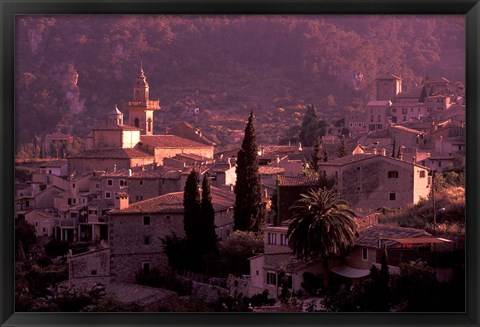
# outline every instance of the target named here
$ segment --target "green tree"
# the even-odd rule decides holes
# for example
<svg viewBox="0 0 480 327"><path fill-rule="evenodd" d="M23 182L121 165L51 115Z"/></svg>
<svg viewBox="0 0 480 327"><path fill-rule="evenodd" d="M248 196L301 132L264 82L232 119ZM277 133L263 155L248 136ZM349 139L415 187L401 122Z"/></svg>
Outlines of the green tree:
<svg viewBox="0 0 480 327"><path fill-rule="evenodd" d="M303 146L307 146L308 147L313 145L314 140L316 140L317 136L321 136L325 134L324 127L324 122L321 122L317 116L315 107L312 105L308 105L305 114L302 121L299 135L299 139Z"/></svg>
<svg viewBox="0 0 480 327"><path fill-rule="evenodd" d="M202 246L203 254L214 253L218 252L218 243L217 236L215 232L215 212L212 203L211 189L210 180L207 173L205 173L202 183L201 215L201 221L199 225L202 237L202 241L200 245Z"/></svg>
<svg viewBox="0 0 480 327"><path fill-rule="evenodd" d="M237 176L235 190L236 197L234 215L234 229L244 231L259 231L264 222L265 213L265 209L261 193L260 177L258 171L258 160L257 147L253 122L253 110L250 114L245 130L245 135L240 149L237 156L237 163L236 172Z"/></svg>
<svg viewBox="0 0 480 327"><path fill-rule="evenodd" d="M306 194L301 194L301 198L294 203L290 210L292 217L288 230L287 236L289 241L289 245L292 249L294 254L300 259L307 260L314 260L321 259L323 266L323 277L324 287L328 287L328 262L329 258L337 256L344 256L349 249L354 244L357 233L357 227L354 220L355 214L349 207L348 203L340 198L333 191L324 189L311 190Z"/></svg>
<svg viewBox="0 0 480 327"><path fill-rule="evenodd" d="M342 137L341 143L338 149L338 156L339 158L347 156L347 150L345 142L345 137Z"/></svg>
<svg viewBox="0 0 480 327"><path fill-rule="evenodd" d="M15 243L16 253L17 257L23 257L29 250L31 246L35 244L36 240L35 227L31 224L25 221L17 221L15 225Z"/></svg>
<svg viewBox="0 0 480 327"><path fill-rule="evenodd" d="M438 311L438 301L440 300L437 293L440 284L436 277L434 269L428 266L426 262L419 260L403 263L400 267L400 275L396 282L396 293L402 298L407 301L406 311L422 312L427 311Z"/></svg>
<svg viewBox="0 0 480 327"><path fill-rule="evenodd" d="M380 272L376 266L371 267L369 279L365 282L364 287L363 301L362 302L363 306L362 311L384 312L390 310L390 286L389 288L390 275L388 270L386 249L384 249L382 255Z"/></svg>
<svg viewBox="0 0 480 327"><path fill-rule="evenodd" d="M310 168L317 172L319 171L319 164L324 158L324 151L322 145L321 139L318 135L317 138L314 144L313 151L311 155L311 160L310 158L309 164Z"/></svg>
<svg viewBox="0 0 480 327"><path fill-rule="evenodd" d="M199 174L194 168L187 178L184 191L184 197L183 201L184 209L184 227L187 243L189 249L197 251L199 249L195 246L197 245L201 239L201 235L199 235L199 216L201 212L201 207L199 187Z"/></svg>

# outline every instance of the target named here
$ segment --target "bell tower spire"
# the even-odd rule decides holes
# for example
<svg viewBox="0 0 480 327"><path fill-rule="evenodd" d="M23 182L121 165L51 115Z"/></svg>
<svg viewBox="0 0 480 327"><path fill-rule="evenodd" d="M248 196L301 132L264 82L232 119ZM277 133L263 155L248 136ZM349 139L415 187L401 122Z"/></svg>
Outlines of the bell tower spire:
<svg viewBox="0 0 480 327"><path fill-rule="evenodd" d="M126 107L129 113L129 125L134 126L140 129L142 135L153 135L153 112L160 109L159 100L150 100L149 95L149 85L143 69L143 63L140 61L140 68L133 90L133 101L126 101Z"/></svg>

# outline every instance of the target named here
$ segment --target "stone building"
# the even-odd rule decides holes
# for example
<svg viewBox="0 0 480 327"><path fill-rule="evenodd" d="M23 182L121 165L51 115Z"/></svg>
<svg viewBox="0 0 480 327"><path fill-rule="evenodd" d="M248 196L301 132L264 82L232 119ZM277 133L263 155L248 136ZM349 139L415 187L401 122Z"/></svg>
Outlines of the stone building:
<svg viewBox="0 0 480 327"><path fill-rule="evenodd" d="M188 124L180 124L171 128L166 134L155 135L153 129L153 113L160 109L159 100L150 100L150 89L142 67L133 90L133 100L127 101L125 105L129 113L128 125L124 124L123 113L116 107L107 116L107 122L105 126L93 129L89 136L88 148L84 151L68 158L68 171L84 172L93 170L110 172L115 169L130 169L139 170L146 167L155 167L163 164L164 157L173 157L177 154L193 154L213 159L214 144L201 135L201 131Z"/></svg>
<svg viewBox="0 0 480 327"><path fill-rule="evenodd" d="M388 100L392 101L396 98L398 94L402 92L402 79L399 77L392 74L387 73L385 74L379 74L376 78L376 100Z"/></svg>
<svg viewBox="0 0 480 327"><path fill-rule="evenodd" d="M184 237L183 216L183 192L176 192L163 195L128 205L128 198L116 209L109 212L109 242L111 253L111 265L112 277L115 281L130 282L134 281L135 272L141 269L164 268L168 265L166 257L163 251L162 239L169 235L175 234L180 237ZM232 192L213 187L211 188L212 202L215 212L215 220L216 232L219 238L226 238L233 229L233 209L235 198Z"/></svg>
<svg viewBox="0 0 480 327"><path fill-rule="evenodd" d="M326 176L336 178L336 188L340 195L354 208L370 209L374 210L383 207L402 207L418 203L422 197L427 197L430 192L430 186L431 182L428 176L429 168L413 163L379 154L368 154L364 153L343 157L320 163L320 171Z"/></svg>

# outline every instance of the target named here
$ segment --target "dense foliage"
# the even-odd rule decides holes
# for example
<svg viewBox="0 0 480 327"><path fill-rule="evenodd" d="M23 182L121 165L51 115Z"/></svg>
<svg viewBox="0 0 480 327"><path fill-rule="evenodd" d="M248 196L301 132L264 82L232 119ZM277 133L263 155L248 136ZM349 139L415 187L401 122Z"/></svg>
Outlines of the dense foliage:
<svg viewBox="0 0 480 327"><path fill-rule="evenodd" d="M324 115L321 119L341 118L342 110L353 101L369 99L374 91L374 77L381 72L394 72L402 76L407 87L419 82L425 76L445 76L453 82L464 79L464 16L458 16L270 16L189 16L77 15L61 16L19 16L16 21L16 60L15 71L17 136L20 143L32 142L36 131L39 136L58 130L85 136L91 127L117 104L125 112L123 103L130 99L138 65L142 60L151 89L152 99L160 98L162 109L156 116L157 132L162 120L176 119L186 106L202 109L197 123L208 128L212 118L229 116L212 134L220 139L228 133L223 127L239 129L244 115L253 109L258 113L259 123L277 127L259 135L259 141L275 143L292 126L298 126L307 103L314 103Z"/></svg>
<svg viewBox="0 0 480 327"><path fill-rule="evenodd" d="M198 245L201 245L203 254L216 253L218 250L218 241L217 236L215 230L215 212L212 204L211 187L210 181L208 173L205 173L202 183L201 213L201 221L199 225L200 228L198 232L202 237L202 242Z"/></svg>
<svg viewBox="0 0 480 327"><path fill-rule="evenodd" d="M265 221L265 206L262 197L261 191L260 176L258 172L258 150L256 141L255 130L253 124L253 112L251 112L245 130L244 138L240 149L237 156L237 162L236 173L237 177L234 191L236 196L234 214L234 230L247 231L251 231L256 232L260 230Z"/></svg>

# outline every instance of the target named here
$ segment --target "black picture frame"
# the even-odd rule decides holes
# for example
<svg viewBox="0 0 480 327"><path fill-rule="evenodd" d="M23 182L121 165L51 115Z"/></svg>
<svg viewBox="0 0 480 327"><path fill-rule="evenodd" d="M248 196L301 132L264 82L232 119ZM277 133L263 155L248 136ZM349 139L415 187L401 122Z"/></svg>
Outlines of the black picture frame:
<svg viewBox="0 0 480 327"><path fill-rule="evenodd" d="M480 201L478 168L480 152L478 148L480 141L478 129L480 125L479 114L479 99L480 5L477 0L358 0L283 0L279 1L269 0L248 1L232 0L184 0L174 1L166 0L122 1L92 0L71 1L63 0L17 1L0 0L1 28L1 73L0 144L0 183L1 187L0 208L1 255L0 286L0 326L84 326L88 325L133 326L242 325L258 326L275 325L287 326L312 325L361 326L421 326L426 325L453 326L479 326L478 310L479 286L478 282L479 266L479 242L478 205ZM358 314L342 313L334 314L274 313L270 314L202 313L159 313L155 314L139 313L14 313L14 306L14 162L14 63L14 16L20 14L235 14L321 14L466 14L466 28L467 50L466 62L467 136L466 200L467 222L466 234L467 276L467 305L465 313L434 313L376 314L372 313Z"/></svg>

